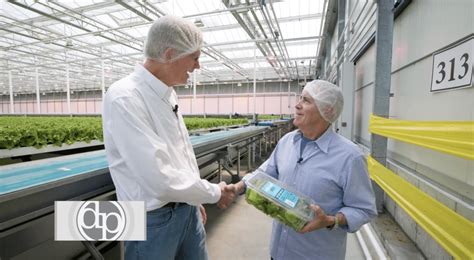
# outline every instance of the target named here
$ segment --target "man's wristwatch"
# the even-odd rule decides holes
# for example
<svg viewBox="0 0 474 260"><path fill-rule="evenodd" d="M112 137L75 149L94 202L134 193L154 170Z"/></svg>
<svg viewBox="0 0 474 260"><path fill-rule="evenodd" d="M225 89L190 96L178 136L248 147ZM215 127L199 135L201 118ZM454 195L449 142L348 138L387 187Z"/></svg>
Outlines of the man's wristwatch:
<svg viewBox="0 0 474 260"><path fill-rule="evenodd" d="M326 227L328 229L332 231L338 229L339 225L339 220L337 216L337 213L334 217L334 224Z"/></svg>

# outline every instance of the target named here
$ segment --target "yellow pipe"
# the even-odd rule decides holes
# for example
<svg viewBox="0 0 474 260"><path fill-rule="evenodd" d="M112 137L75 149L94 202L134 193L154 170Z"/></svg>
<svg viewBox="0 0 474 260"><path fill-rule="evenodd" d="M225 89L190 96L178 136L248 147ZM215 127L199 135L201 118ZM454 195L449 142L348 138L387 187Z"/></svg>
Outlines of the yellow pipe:
<svg viewBox="0 0 474 260"><path fill-rule="evenodd" d="M474 160L474 121L411 121L388 119L371 114L369 126L369 131L372 133L435 150L453 155L467 159Z"/></svg>
<svg viewBox="0 0 474 260"><path fill-rule="evenodd" d="M448 252L457 259L474 259L474 223L455 212L443 204L434 199L411 184L389 170L370 156L368 158L368 167L371 178L401 207L428 233Z"/></svg>

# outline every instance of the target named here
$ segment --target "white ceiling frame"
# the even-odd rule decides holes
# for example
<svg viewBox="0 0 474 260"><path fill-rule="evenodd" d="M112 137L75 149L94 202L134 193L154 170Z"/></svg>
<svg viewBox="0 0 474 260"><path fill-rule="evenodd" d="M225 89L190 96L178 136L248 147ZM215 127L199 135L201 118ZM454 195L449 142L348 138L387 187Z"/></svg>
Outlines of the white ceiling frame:
<svg viewBox="0 0 474 260"><path fill-rule="evenodd" d="M108 1L80 6L81 2L34 0L9 1L3 5L13 6L15 10L26 10L19 15L7 12L0 16L0 93L8 80L8 70L17 71L14 75L25 83L16 83L14 88L34 90L29 79L35 74L33 68L38 67L43 75L49 75L47 82L65 82L65 78L61 76L65 64L77 64L71 72L71 81L80 81L80 75L89 78L83 82L94 82L93 77L100 78L101 69L99 60L105 60L105 68L118 76L107 75L107 79L111 80L127 74L132 68L134 64L143 60L142 49L144 39L143 26L149 26L156 18L166 14L165 4L160 0L138 1ZM184 13L183 17L190 19L220 17L213 25L201 28L204 33L209 33L247 27L250 33L250 38L239 40L233 37L218 43L208 40L203 47L203 68L196 80L202 83L235 79L247 80L254 71L247 69L253 61L254 57L239 51L253 50L257 44L262 52L257 55L257 62L265 62L269 65L258 68L258 78L265 77L269 80L279 79L281 73L286 74L282 79L312 78L317 57L313 56L317 51L321 36L317 35L298 37L283 34L279 26L285 24L297 24L301 21L316 21L310 24L318 24L323 18L319 9L279 13L278 6L282 3L288 6L290 0L261 2L240 0L234 1L226 7L222 1L206 0L206 4L199 5L193 0L193 8L184 7L179 11ZM311 53L298 52L297 56L290 56L287 48L301 47L307 48ZM311 0L291 0L293 9L298 6L297 1L305 2L301 6L308 7ZM108 14L123 21L112 22L111 18L100 20L99 16ZM225 53L230 51L236 52L231 60ZM63 26L68 35L63 34L56 25ZM235 13L241 19L240 23L230 14ZM130 30L141 26L140 31ZM174 7L181 8L181 2ZM103 40L94 41L91 37ZM229 15L234 21L227 20ZM66 51L68 59L64 60ZM32 12L37 14L31 17ZM275 31L279 34L276 38Z"/></svg>

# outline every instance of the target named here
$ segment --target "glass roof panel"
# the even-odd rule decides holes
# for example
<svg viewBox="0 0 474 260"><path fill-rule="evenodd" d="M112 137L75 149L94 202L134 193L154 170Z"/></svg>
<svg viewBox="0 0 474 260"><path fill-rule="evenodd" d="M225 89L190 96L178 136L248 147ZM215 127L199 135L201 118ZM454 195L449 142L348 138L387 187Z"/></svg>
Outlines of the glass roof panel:
<svg viewBox="0 0 474 260"><path fill-rule="evenodd" d="M253 62L250 62L246 63L239 63L239 67L240 66L243 68L248 69L252 69L254 68L254 64ZM257 62L257 64L256 62L257 68L262 68L266 67L271 68L271 65L269 63L265 62Z"/></svg>
<svg viewBox="0 0 474 260"><path fill-rule="evenodd" d="M316 54L322 11L324 0L280 0L268 1L262 9L255 0L249 1L250 7L243 1L230 0L232 11L228 10L221 0L196 1L192 0L159 0L137 1L110 1L88 0L67 0L45 1L26 0L12 2L0 1L1 10L0 23L5 30L0 31L0 92L8 86L8 71L12 71L13 83L23 90L32 88L34 82L30 78L35 76L35 68L39 68L47 84L54 86L54 82L65 82L64 70L66 58L75 67L70 76L71 81L87 75L91 83L83 83L89 87L98 87L102 72L100 60L104 60L104 66L112 71L113 77L105 76L110 81L130 72L135 63L143 61L142 49L150 24L159 16L166 14L173 14L184 17L199 26L203 32L204 44L203 51L210 53L211 57L203 53L200 60L205 71L200 75L203 81L211 81L215 79L240 79L245 78L228 67L243 69L242 73L252 77L255 43L254 37L260 42L265 35L272 40L271 49L269 44L261 44L263 50L257 49L258 78L279 77L273 66L289 64L290 68L284 70L296 71L294 63L302 61L309 65L309 59L314 59ZM73 82L80 88L81 80ZM278 45L274 42L274 38L281 40ZM49 17L41 15L41 12L52 15ZM255 23L254 12L260 24ZM290 77L297 77L294 72ZM267 56L263 57L262 50Z"/></svg>
<svg viewBox="0 0 474 260"><path fill-rule="evenodd" d="M224 55L232 59L247 58L252 58L252 61L254 56L254 52L253 48L251 49L235 51L228 51L222 52ZM262 54L258 52L257 53L257 57L262 57Z"/></svg>
<svg viewBox="0 0 474 260"><path fill-rule="evenodd" d="M291 22L282 23L280 27L284 39L289 39L305 37L315 36L319 35L320 21L320 19L313 19L309 20L306 20Z"/></svg>

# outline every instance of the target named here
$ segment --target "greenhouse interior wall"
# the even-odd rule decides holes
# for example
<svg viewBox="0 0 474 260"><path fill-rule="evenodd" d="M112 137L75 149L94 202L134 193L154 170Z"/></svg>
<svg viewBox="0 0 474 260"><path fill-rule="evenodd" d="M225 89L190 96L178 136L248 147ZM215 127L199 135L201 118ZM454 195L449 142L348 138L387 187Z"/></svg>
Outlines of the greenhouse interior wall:
<svg viewBox="0 0 474 260"><path fill-rule="evenodd" d="M464 8L468 1L445 2L446 1L413 1L395 18L393 26L393 49L392 58L389 118L394 119L420 121L474 121L474 89L471 85L467 87L438 92L430 92L434 53L455 45L473 37L473 22L472 9ZM371 135L369 131L369 119L373 109L376 56L376 44L373 39L376 29L377 6L374 2L354 1L347 1L346 8L345 23L350 29L344 31L345 37L341 44L344 48L343 58L337 55L338 35L337 25L329 34L333 37L329 40L323 75L334 82L338 82L343 89L349 86L343 84L343 64L352 64L354 72L353 80L354 106L343 108L353 114L354 126L350 131L340 133L357 142L368 151L371 146ZM438 152L418 146L394 140L388 139L387 167L404 179L470 221L474 221L474 177L474 161ZM385 194L384 207L428 259L452 259L451 255L422 228L396 203Z"/></svg>
<svg viewBox="0 0 474 260"><path fill-rule="evenodd" d="M254 114L253 87L253 81L247 82L237 82L229 84L196 85L196 96L193 95L193 86L182 86L175 89L179 99L179 108L182 114L224 114L228 115L239 114ZM70 98L70 113L68 109L66 92L47 93L42 93L40 88L40 107L38 111L36 94L18 94L13 97L13 113L16 114L101 114L102 110L102 93L100 90L80 91L72 91ZM301 92L301 85L297 82L282 81L280 82L260 82L256 83L256 114L292 115L295 105ZM0 95L0 114L11 114L9 95Z"/></svg>

